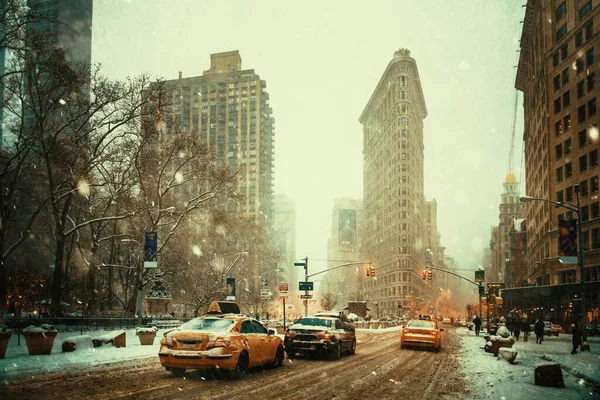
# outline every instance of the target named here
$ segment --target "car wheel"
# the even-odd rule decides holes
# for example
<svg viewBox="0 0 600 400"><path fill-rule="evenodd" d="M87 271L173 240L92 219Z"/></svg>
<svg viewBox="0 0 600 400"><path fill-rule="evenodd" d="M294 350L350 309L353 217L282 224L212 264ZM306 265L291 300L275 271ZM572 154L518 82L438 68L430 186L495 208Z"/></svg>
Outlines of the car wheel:
<svg viewBox="0 0 600 400"><path fill-rule="evenodd" d="M357 340L353 339L349 353L353 355L354 353L355 355L356 349L356 341Z"/></svg>
<svg viewBox="0 0 600 400"><path fill-rule="evenodd" d="M339 342L332 348L331 355L331 359L336 360L340 359L341 357L342 350L341 349L341 342Z"/></svg>
<svg viewBox="0 0 600 400"><path fill-rule="evenodd" d="M248 369L249 364L248 353L244 352L243 352L239 355L237 364L235 368L231 373L232 377L236 379L239 379L243 377L246 373Z"/></svg>
<svg viewBox="0 0 600 400"><path fill-rule="evenodd" d="M185 369L181 368L171 368L170 371L173 376L178 377L183 377L185 374Z"/></svg>
<svg viewBox="0 0 600 400"><path fill-rule="evenodd" d="M278 346L275 356L275 360L273 362L272 366L275 367L280 367L283 365L284 355L284 350L282 346Z"/></svg>
<svg viewBox="0 0 600 400"><path fill-rule="evenodd" d="M434 347L434 352L438 353L440 351L441 347L441 342L440 345L436 347Z"/></svg>

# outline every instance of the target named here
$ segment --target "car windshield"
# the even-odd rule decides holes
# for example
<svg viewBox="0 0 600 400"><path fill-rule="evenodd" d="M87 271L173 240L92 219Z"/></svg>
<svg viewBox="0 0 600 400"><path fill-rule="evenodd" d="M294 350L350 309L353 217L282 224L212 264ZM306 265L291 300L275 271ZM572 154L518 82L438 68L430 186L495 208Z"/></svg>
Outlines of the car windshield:
<svg viewBox="0 0 600 400"><path fill-rule="evenodd" d="M420 320L416 321L411 321L408 325L408 327L413 328L434 328L434 323L430 321Z"/></svg>
<svg viewBox="0 0 600 400"><path fill-rule="evenodd" d="M216 332L225 332L236 322L230 319L214 318L196 318L187 322L180 326L179 330L184 331Z"/></svg>
<svg viewBox="0 0 600 400"><path fill-rule="evenodd" d="M308 326L315 327L327 327L327 328L332 326L332 320L328 319L320 318L302 318L297 321L294 325Z"/></svg>

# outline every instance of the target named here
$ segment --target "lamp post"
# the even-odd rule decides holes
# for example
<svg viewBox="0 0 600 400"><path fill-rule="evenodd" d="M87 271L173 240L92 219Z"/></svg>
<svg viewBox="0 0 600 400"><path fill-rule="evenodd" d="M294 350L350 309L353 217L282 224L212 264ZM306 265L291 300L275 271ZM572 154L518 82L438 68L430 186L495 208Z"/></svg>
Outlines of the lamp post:
<svg viewBox="0 0 600 400"><path fill-rule="evenodd" d="M577 243L578 247L577 254L577 261L579 266L580 274L581 313L581 320L580 327L582 334L583 342L587 341L586 334L587 316L585 302L585 295L586 297L585 289L584 266L584 253L582 240L581 227L580 187L579 183L574 185L574 190L576 194L576 205L570 202L554 201L542 198L527 196L520 197L520 202L541 201L554 204L556 208L562 207L576 213L577 217Z"/></svg>

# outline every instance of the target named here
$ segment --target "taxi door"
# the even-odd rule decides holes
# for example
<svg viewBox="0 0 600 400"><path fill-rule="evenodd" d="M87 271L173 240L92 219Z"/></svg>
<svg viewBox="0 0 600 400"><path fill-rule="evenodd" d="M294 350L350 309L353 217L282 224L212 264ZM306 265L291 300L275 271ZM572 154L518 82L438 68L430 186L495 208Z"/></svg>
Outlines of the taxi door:
<svg viewBox="0 0 600 400"><path fill-rule="evenodd" d="M261 341L261 356L263 364L267 363L273 360L275 360L275 356L278 344L278 340L279 338L275 335L268 335L268 330L260 321L252 320L255 330Z"/></svg>
<svg viewBox="0 0 600 400"><path fill-rule="evenodd" d="M249 356L249 366L252 367L262 364L262 352L263 342L259 336L255 331L252 320L248 319L241 322L240 333L242 336L242 340L248 352Z"/></svg>

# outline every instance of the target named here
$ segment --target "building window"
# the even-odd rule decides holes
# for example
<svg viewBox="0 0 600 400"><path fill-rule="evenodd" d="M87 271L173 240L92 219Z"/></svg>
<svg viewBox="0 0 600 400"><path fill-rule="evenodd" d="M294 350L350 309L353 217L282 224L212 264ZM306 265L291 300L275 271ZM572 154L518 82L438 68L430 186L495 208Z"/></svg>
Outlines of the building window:
<svg viewBox="0 0 600 400"><path fill-rule="evenodd" d="M562 72L562 85L565 85L569 80L569 68L565 68Z"/></svg>
<svg viewBox="0 0 600 400"><path fill-rule="evenodd" d="M563 108L565 108L569 106L570 104L570 91L566 91L563 95ZM567 131L569 130L567 129L566 129Z"/></svg>
<svg viewBox="0 0 600 400"><path fill-rule="evenodd" d="M554 90L556 91L561 88L560 79L560 75L558 75L553 78L554 88Z"/></svg>
<svg viewBox="0 0 600 400"><path fill-rule="evenodd" d="M592 168L597 167L598 165L598 149L593 149L589 154L589 167Z"/></svg>
<svg viewBox="0 0 600 400"><path fill-rule="evenodd" d="M582 58L577 58L575 63L576 65L576 70L578 74L585 70L585 66L584 59Z"/></svg>
<svg viewBox="0 0 600 400"><path fill-rule="evenodd" d="M586 51L586 64L589 69L590 64L591 66L595 61L595 56L594 49L593 47Z"/></svg>
<svg viewBox="0 0 600 400"><path fill-rule="evenodd" d="M568 25L564 24L557 30L556 35L556 41L558 41L562 39L567 33L567 26Z"/></svg>
<svg viewBox="0 0 600 400"><path fill-rule="evenodd" d="M587 3L582 6L579 10L579 18L582 19L588 15L591 12L592 8L592 1L590 0ZM557 8L557 12L558 14L558 10Z"/></svg>
<svg viewBox="0 0 600 400"><path fill-rule="evenodd" d="M593 36L594 32L593 23L593 19L589 20L585 27L585 32L586 40L588 40Z"/></svg>
<svg viewBox="0 0 600 400"><path fill-rule="evenodd" d="M585 121L586 117L586 107L587 106L583 105L578 108L578 123L581 123Z"/></svg>
<svg viewBox="0 0 600 400"><path fill-rule="evenodd" d="M561 182L563 179L563 169L564 168L560 167L556 169L556 180L557 182Z"/></svg>
<svg viewBox="0 0 600 400"><path fill-rule="evenodd" d="M402 129L401 132L402 137L407 137L407 129Z"/></svg>
<svg viewBox="0 0 600 400"><path fill-rule="evenodd" d="M596 115L597 110L596 103L596 98L594 98L588 101L588 116L591 116L589 117Z"/></svg>
<svg viewBox="0 0 600 400"><path fill-rule="evenodd" d="M584 129L578 133L578 139L579 147L583 147L586 143L587 135L587 130Z"/></svg>
<svg viewBox="0 0 600 400"><path fill-rule="evenodd" d="M587 80L587 88L588 92L595 88L595 84L595 72L588 75Z"/></svg>
<svg viewBox="0 0 600 400"><path fill-rule="evenodd" d="M406 153L402 153L401 158L402 160L406 160L407 159L407 155Z"/></svg>
<svg viewBox="0 0 600 400"><path fill-rule="evenodd" d="M567 179L571 177L572 175L572 163L570 162L565 164L565 179Z"/></svg>
<svg viewBox="0 0 600 400"><path fill-rule="evenodd" d="M582 206L581 209L581 217L582 221L586 221L589 220L589 207L587 206Z"/></svg>
<svg viewBox="0 0 600 400"><path fill-rule="evenodd" d="M588 166L587 155L582 155L584 156L579 157L579 171L581 172L586 171Z"/></svg>
<svg viewBox="0 0 600 400"><path fill-rule="evenodd" d="M557 121L555 124L555 136L557 137L561 135L562 133L562 121Z"/></svg>
<svg viewBox="0 0 600 400"><path fill-rule="evenodd" d="M561 110L561 99L559 96L558 98L554 100L554 112L555 114L560 112Z"/></svg>
<svg viewBox="0 0 600 400"><path fill-rule="evenodd" d="M565 129L565 133L566 132L570 131L571 127L571 121L570 114L569 114L564 117L563 118L563 125Z"/></svg>
<svg viewBox="0 0 600 400"><path fill-rule="evenodd" d="M556 193L556 198L557 200L555 201L559 202L562 202L563 200L563 191L561 190Z"/></svg>
<svg viewBox="0 0 600 400"><path fill-rule="evenodd" d="M581 182L580 183L580 195L584 197L588 195L588 182L589 181L585 180Z"/></svg>
<svg viewBox="0 0 600 400"><path fill-rule="evenodd" d="M599 182L598 177L597 175L591 178L590 179L590 193L594 193L598 192L599 188Z"/></svg>
<svg viewBox="0 0 600 400"><path fill-rule="evenodd" d="M581 81L577 83L577 97L580 98L584 96L585 94L585 80L581 80Z"/></svg>
<svg viewBox="0 0 600 400"><path fill-rule="evenodd" d="M566 199L566 201L570 201L569 202L573 200L573 187L571 186L569 187L567 187L565 191Z"/></svg>
<svg viewBox="0 0 600 400"><path fill-rule="evenodd" d="M600 248L600 228L593 228L591 231L592 240L591 243L591 249L596 249Z"/></svg>
<svg viewBox="0 0 600 400"><path fill-rule="evenodd" d="M568 56L568 43L566 43L561 46L561 55L563 62Z"/></svg>
<svg viewBox="0 0 600 400"><path fill-rule="evenodd" d="M560 159L562 156L562 146L563 145L559 144L555 146L555 159Z"/></svg>
<svg viewBox="0 0 600 400"><path fill-rule="evenodd" d="M571 153L571 146L572 148L571 142L571 138L568 138L564 143L564 154L566 155Z"/></svg>
<svg viewBox="0 0 600 400"><path fill-rule="evenodd" d="M556 22L560 21L566 14L567 10L566 6L566 2L563 1L556 9ZM580 13L581 15L581 10Z"/></svg>
<svg viewBox="0 0 600 400"><path fill-rule="evenodd" d="M584 39L584 34L582 29L575 34L575 40L576 48L580 48L583 43Z"/></svg>
<svg viewBox="0 0 600 400"><path fill-rule="evenodd" d="M591 218L596 218L600 217L600 204L599 202L595 202L590 205L591 211Z"/></svg>
<svg viewBox="0 0 600 400"><path fill-rule="evenodd" d="M559 53L557 50L552 56L553 63L553 67L559 66L558 65L560 60L559 57Z"/></svg>

